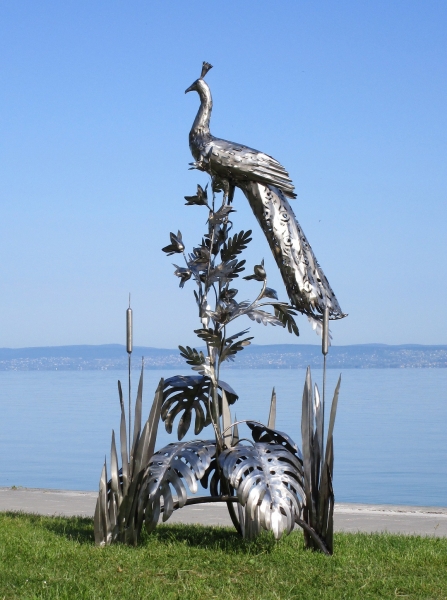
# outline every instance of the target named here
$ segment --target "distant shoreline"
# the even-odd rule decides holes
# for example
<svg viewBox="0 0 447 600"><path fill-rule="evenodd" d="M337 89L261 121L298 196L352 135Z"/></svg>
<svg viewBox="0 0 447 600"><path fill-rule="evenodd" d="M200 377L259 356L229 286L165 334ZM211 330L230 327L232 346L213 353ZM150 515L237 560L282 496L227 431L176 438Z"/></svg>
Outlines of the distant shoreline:
<svg viewBox="0 0 447 600"><path fill-rule="evenodd" d="M0 348L0 371L47 371L118 370L127 368L127 353L124 345L116 344L84 345L20 348L16 349ZM421 345L411 344L405 345L364 344L360 345L332 346L328 356L328 368L348 368L357 369L380 368L447 368L447 345ZM321 346L306 344L281 345L251 345L238 355L234 363L225 363L225 368L250 369L301 369L309 365L313 368L322 368ZM145 369L189 369L176 349L160 349L149 347L134 347L133 356L134 368L139 368L141 357L145 356Z"/></svg>

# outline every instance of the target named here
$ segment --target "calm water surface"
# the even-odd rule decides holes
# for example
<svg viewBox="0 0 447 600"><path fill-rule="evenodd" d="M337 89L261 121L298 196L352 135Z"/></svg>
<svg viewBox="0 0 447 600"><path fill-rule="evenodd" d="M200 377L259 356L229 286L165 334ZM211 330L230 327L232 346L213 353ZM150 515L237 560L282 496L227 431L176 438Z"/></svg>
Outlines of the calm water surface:
<svg viewBox="0 0 447 600"><path fill-rule="evenodd" d="M447 369L399 369L353 370L343 370L340 398L335 430L335 464L334 485L337 502L355 502L447 506ZM119 406L116 382L119 377L125 383L128 374L117 371L43 372L0 372L1 397L0 442L0 486L18 486L86 490L96 490L105 453L109 462L111 429L119 430ZM300 406L305 374L304 370L225 370L221 376L239 393L240 399L232 408L240 419L267 420L271 390L275 385L278 397L277 428L287 432L300 443ZM173 371L145 371L143 417L147 418L154 391L161 376L170 377ZM173 435L169 436L161 423L157 448L176 440ZM327 377L329 392L334 389L339 372L329 369ZM315 370L312 377L320 385L322 372ZM136 392L138 373L133 371L133 385ZM201 439L212 437L212 432L202 432ZM192 430L187 438L194 438Z"/></svg>

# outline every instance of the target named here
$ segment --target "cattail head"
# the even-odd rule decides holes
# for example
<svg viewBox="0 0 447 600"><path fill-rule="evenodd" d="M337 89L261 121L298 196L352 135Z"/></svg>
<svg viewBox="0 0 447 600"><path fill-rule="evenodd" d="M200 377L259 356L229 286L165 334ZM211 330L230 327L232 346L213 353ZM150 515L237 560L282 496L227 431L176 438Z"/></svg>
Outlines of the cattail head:
<svg viewBox="0 0 447 600"><path fill-rule="evenodd" d="M329 345L329 308L326 306L324 310L323 317L322 343L322 352L325 357L328 353Z"/></svg>
<svg viewBox="0 0 447 600"><path fill-rule="evenodd" d="M129 306L126 312L126 349L129 354L131 354L133 347L133 319L132 310L130 307L130 293L129 296Z"/></svg>

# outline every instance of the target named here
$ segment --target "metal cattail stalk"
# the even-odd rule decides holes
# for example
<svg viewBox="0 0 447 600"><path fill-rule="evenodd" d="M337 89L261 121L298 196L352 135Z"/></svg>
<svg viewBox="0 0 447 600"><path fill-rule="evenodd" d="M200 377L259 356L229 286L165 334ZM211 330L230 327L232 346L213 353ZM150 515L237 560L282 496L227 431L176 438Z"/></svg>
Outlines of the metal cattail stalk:
<svg viewBox="0 0 447 600"><path fill-rule="evenodd" d="M329 348L329 308L326 306L324 310L323 317L322 342L323 366L323 384L322 407L322 439L321 443L322 449L322 457L321 455L322 466L324 463L324 428L325 406L326 377L326 360Z"/></svg>
<svg viewBox="0 0 447 600"><path fill-rule="evenodd" d="M130 292L129 294L129 306L126 312L126 348L128 355L128 395L129 393L128 402L129 408L128 412L129 418L129 459L130 461L131 445L131 355L133 347L133 317L132 310L130 306Z"/></svg>

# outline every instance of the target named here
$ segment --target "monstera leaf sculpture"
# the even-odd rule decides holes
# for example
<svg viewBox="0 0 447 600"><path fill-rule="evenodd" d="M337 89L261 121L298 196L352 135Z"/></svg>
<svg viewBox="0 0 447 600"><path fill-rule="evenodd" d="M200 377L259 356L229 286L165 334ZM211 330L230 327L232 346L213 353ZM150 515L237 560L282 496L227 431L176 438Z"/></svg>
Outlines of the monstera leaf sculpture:
<svg viewBox="0 0 447 600"><path fill-rule="evenodd" d="M211 381L209 377L201 375L192 376L178 375L165 380L164 384L161 417L165 424L166 431L171 434L174 420L183 410L182 416L179 421L177 433L179 441L183 439L191 424L193 409L195 413L195 421L194 432L197 436L205 427L211 424L212 420L211 412L208 402ZM219 417L222 413L222 389L226 392L228 403L233 404L238 398L236 392L225 382L218 380L219 406Z"/></svg>
<svg viewBox="0 0 447 600"><path fill-rule="evenodd" d="M272 531L276 539L280 539L285 529L289 534L294 527L296 518L300 518L304 497L302 464L291 452L278 444L257 442L252 446L239 445L223 451L219 457L219 461L223 474L237 493L237 497L241 506L246 507L246 514L250 520L259 519L261 525L264 529Z"/></svg>
<svg viewBox="0 0 447 600"><path fill-rule="evenodd" d="M204 475L216 452L216 446L215 441L201 441L196 441L170 444L154 454L148 464L145 477L140 490L139 506L145 509L145 522L146 528L150 533L156 526L162 509L163 511L163 521L168 520L175 508L181 508L187 503L187 486L193 494L197 493L197 483ZM172 488L176 491L177 498L175 505L173 499Z"/></svg>

